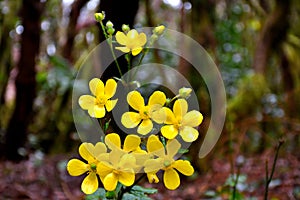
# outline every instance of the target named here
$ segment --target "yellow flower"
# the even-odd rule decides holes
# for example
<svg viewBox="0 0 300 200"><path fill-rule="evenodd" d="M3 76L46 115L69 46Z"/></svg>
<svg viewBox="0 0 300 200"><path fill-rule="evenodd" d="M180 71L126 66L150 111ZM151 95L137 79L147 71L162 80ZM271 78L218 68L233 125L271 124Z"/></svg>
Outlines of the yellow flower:
<svg viewBox="0 0 300 200"><path fill-rule="evenodd" d="M135 164L136 160L134 156L130 154L120 154L119 151L112 150L109 154L109 160L107 161L100 162L97 167L97 173L99 174L105 189L109 191L113 191L116 187L118 182L122 183L125 186L130 186L134 183L135 177L134 169L133 168Z"/></svg>
<svg viewBox="0 0 300 200"><path fill-rule="evenodd" d="M88 95L84 95L80 96L79 100L79 104L83 110L88 110L89 115L92 117L98 118L102 118L104 117L106 112L105 109L109 112L114 108L118 100L119 99L111 100L110 100L115 94L117 88L117 84L115 80L111 79L107 80L105 87L101 80L97 78L93 78L89 83L89 87L91 92L94 96Z"/></svg>
<svg viewBox="0 0 300 200"><path fill-rule="evenodd" d="M192 90L193 89L184 87L180 89L179 90L179 97L185 98L185 99L189 97L191 94Z"/></svg>
<svg viewBox="0 0 300 200"><path fill-rule="evenodd" d="M84 179L81 185L81 187L82 191L86 194L91 194L95 192L98 188L98 184L97 171L99 168L98 166L99 162L96 158L102 154L104 154L108 151L104 143L99 142L94 146L93 144L89 143L82 143L79 148L79 153L82 158L87 161L87 163L80 161L82 160L76 159L72 159L68 162L67 166L67 170L71 176L79 176L85 173L89 174L84 178Z"/></svg>
<svg viewBox="0 0 300 200"><path fill-rule="evenodd" d="M126 35L122 32L118 31L116 34L116 39L118 43L125 46L126 47L117 47L115 48L125 53L127 53L131 51L133 56L135 56L139 54L142 50L147 41L147 38L144 32L139 34L135 29L131 29Z"/></svg>
<svg viewBox="0 0 300 200"><path fill-rule="evenodd" d="M165 26L164 25L160 25L156 27L155 27L153 31L153 33L158 34L156 35L161 35L164 31L165 30Z"/></svg>
<svg viewBox="0 0 300 200"><path fill-rule="evenodd" d="M179 172L187 176L191 176L194 172L193 168L189 161L183 160L174 160L174 157L177 153L181 146L181 144L176 140L168 140L166 147L166 152L163 144L159 140L157 136L150 136L147 143L147 148L148 152L153 154L159 158L150 159L145 162L145 166L144 170L147 174L150 183L158 181L156 180L157 176L155 175L159 169L164 170L163 178L164 184L168 189L173 190L179 187L180 183L180 178L178 172Z"/></svg>
<svg viewBox="0 0 300 200"><path fill-rule="evenodd" d="M149 100L148 105L145 105L144 99L138 91L133 91L127 94L127 101L130 106L135 110L139 112L126 112L122 115L121 119L121 123L127 128L133 128L137 126L138 126L137 132L140 134L145 135L149 133L152 130L153 126L152 120L158 123L162 123L163 119L162 115L160 111L162 107L165 103L166 101L166 97L164 93L160 91L156 91L150 96Z"/></svg>
<svg viewBox="0 0 300 200"><path fill-rule="evenodd" d="M105 136L105 143L110 150L114 151L118 151L120 155L125 155L123 154L131 153L136 159L136 164L138 165L133 165L134 168L136 172L139 171L145 161L148 157L147 152L143 150L140 148L141 138L136 135L131 134L126 136L124 143L123 148L121 148L121 140L119 135L115 133L112 133Z"/></svg>
<svg viewBox="0 0 300 200"><path fill-rule="evenodd" d="M171 109L164 107L163 109L167 117L166 118L165 125L161 129L161 131L162 135L168 139L173 139L179 134L185 142L191 142L195 141L198 137L199 133L197 129L193 128L198 126L202 123L203 118L202 114L198 111L194 110L187 112L188 108L187 100L183 99L179 99L177 100L176 100L173 106L173 113Z"/></svg>

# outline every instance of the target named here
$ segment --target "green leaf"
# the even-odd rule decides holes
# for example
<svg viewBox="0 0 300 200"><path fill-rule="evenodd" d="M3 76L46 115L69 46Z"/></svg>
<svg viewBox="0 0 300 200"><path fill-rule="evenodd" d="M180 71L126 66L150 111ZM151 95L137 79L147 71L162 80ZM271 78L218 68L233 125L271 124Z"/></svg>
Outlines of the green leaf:
<svg viewBox="0 0 300 200"><path fill-rule="evenodd" d="M88 195L86 195L85 200L107 200L106 196L106 192L104 188L99 188L97 191L92 194Z"/></svg>
<svg viewBox="0 0 300 200"><path fill-rule="evenodd" d="M178 151L179 154L184 154L189 152L189 150L188 149L184 149L180 148Z"/></svg>
<svg viewBox="0 0 300 200"><path fill-rule="evenodd" d="M140 198L132 194L126 193L125 193L122 198L122 200L140 200Z"/></svg>
<svg viewBox="0 0 300 200"><path fill-rule="evenodd" d="M145 194L153 194L157 193L157 189L151 188L146 188L136 185L130 190L132 191L141 192Z"/></svg>
<svg viewBox="0 0 300 200"><path fill-rule="evenodd" d="M114 191L107 191L105 195L106 198L109 199L114 199L116 196L116 192Z"/></svg>

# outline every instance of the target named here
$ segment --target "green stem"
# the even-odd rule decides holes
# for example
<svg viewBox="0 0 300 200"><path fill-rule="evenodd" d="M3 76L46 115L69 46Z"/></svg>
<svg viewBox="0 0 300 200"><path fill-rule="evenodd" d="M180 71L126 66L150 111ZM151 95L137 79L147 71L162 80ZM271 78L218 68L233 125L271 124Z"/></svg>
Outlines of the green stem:
<svg viewBox="0 0 300 200"><path fill-rule="evenodd" d="M149 49L150 48L145 48L145 50L144 50L138 63L136 66L137 67L139 67L141 64L146 54L148 53ZM135 77L138 71L138 68L137 68L134 73L133 77Z"/></svg>
<svg viewBox="0 0 300 200"><path fill-rule="evenodd" d="M107 34L105 28L105 27L102 21L100 21L100 23L103 33L110 48L110 50L114 59L114 61L118 69L119 75L120 73L120 77L122 80L122 75L123 77L120 67L116 58L116 56L113 49L112 40L112 36Z"/></svg>
<svg viewBox="0 0 300 200"><path fill-rule="evenodd" d="M270 176L269 177L268 166L268 160L266 160L266 182L265 189L264 200L267 200L268 198L268 193L269 185L272 180L273 175L275 170L276 165L279 152L280 147L281 147L284 142L282 139L280 139L278 144L276 150L275 156L273 162Z"/></svg>
<svg viewBox="0 0 300 200"><path fill-rule="evenodd" d="M237 186L240 173L240 167L238 167L237 170L236 178L234 183L232 196L232 200L235 200L236 194L236 190Z"/></svg>
<svg viewBox="0 0 300 200"><path fill-rule="evenodd" d="M111 37L108 39L108 43L110 47L110 49L112 54L116 65L118 69L119 75L120 73L120 77L122 80L122 75L123 77L121 69L119 65L115 54L113 48L112 42L112 38Z"/></svg>
<svg viewBox="0 0 300 200"><path fill-rule="evenodd" d="M146 175L145 173L139 177L132 185L125 188L122 188L120 192L121 192L120 195L119 194L117 200L122 200L122 198L125 193L130 191L134 185L138 184Z"/></svg>

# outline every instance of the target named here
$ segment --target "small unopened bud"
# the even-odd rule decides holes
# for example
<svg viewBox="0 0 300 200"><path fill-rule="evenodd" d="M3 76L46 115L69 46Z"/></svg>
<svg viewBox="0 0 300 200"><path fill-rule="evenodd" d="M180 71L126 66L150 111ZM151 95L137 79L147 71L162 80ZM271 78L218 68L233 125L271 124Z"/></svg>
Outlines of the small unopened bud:
<svg viewBox="0 0 300 200"><path fill-rule="evenodd" d="M192 91L192 90L193 89L184 87L180 89L179 90L179 96L183 98L188 98L190 95Z"/></svg>
<svg viewBox="0 0 300 200"><path fill-rule="evenodd" d="M107 29L107 33L110 35L113 35L115 31L116 30L112 27L108 27Z"/></svg>
<svg viewBox="0 0 300 200"><path fill-rule="evenodd" d="M153 31L154 34L160 35L164 32L165 28L165 26L164 25L160 25L160 26L155 27Z"/></svg>
<svg viewBox="0 0 300 200"><path fill-rule="evenodd" d="M96 13L94 14L95 20L99 22L103 20L105 17L105 16L104 12L100 12L102 13Z"/></svg>
<svg viewBox="0 0 300 200"><path fill-rule="evenodd" d="M167 98L166 101L166 105L169 105L170 104L172 100L169 98Z"/></svg>
<svg viewBox="0 0 300 200"><path fill-rule="evenodd" d="M122 31L124 32L128 32L130 29L128 25L124 24L122 26Z"/></svg>
<svg viewBox="0 0 300 200"><path fill-rule="evenodd" d="M106 26L108 28L112 28L113 27L113 23L111 21L107 21Z"/></svg>

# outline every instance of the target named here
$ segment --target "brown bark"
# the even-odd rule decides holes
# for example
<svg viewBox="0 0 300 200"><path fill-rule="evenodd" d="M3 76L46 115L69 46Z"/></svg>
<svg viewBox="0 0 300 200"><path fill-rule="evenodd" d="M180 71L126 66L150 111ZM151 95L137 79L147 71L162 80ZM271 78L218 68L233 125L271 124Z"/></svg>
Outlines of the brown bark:
<svg viewBox="0 0 300 200"><path fill-rule="evenodd" d="M281 42L285 39L289 25L288 20L288 16L290 12L290 0L283 1L281 0L276 0L276 4L275 8L271 14L270 14L265 23L262 31L258 39L257 44L256 51L254 56L253 67L256 73L264 74L266 70L268 63L269 58L272 51L280 47Z"/></svg>
<svg viewBox="0 0 300 200"><path fill-rule="evenodd" d="M8 126L5 138L5 155L7 159L14 160L18 160L22 157L18 154L18 149L24 145L26 140L26 134L28 125L30 121L34 99L36 95L36 82L35 77L36 73L35 66L35 61L36 57L39 52L40 40L40 18L42 13L44 9L45 4L38 0L23 0L21 11L22 24L24 28L24 32L22 33L20 58L17 67L18 74L17 74L15 82L16 88L16 97L15 108L11 119Z"/></svg>
<svg viewBox="0 0 300 200"><path fill-rule="evenodd" d="M72 6L69 18L69 24L67 30L67 37L66 42L63 49L63 57L70 61L74 60L73 59L72 56L72 52L74 44L74 39L77 34L76 26L77 24L78 16L79 18L81 8L90 0L76 0L72 5Z"/></svg>
<svg viewBox="0 0 300 200"><path fill-rule="evenodd" d="M286 55L282 51L281 59L281 63L280 67L281 67L283 86L285 93L286 96L285 97L286 104L285 105L285 113L290 117L294 117L299 113L295 112L296 105L295 94L294 96L295 88L294 78L293 76L290 67L291 67L288 59Z"/></svg>

